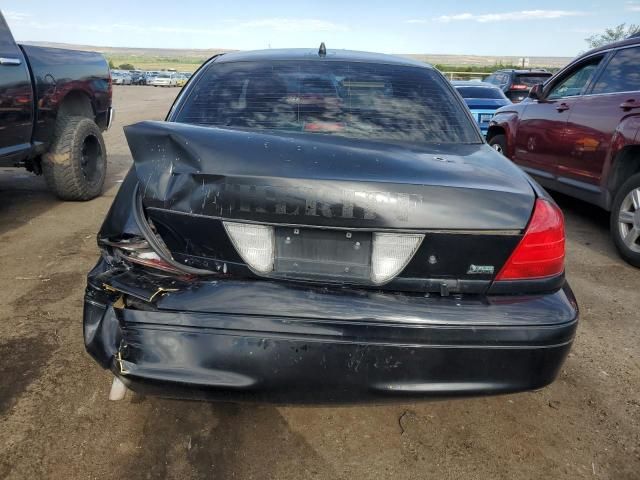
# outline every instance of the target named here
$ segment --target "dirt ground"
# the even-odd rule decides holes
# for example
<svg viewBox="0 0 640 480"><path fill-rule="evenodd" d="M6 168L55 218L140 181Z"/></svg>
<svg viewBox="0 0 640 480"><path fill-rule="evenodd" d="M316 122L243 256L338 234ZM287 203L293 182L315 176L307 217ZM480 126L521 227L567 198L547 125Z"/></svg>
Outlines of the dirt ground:
<svg viewBox="0 0 640 480"><path fill-rule="evenodd" d="M581 308L581 322L574 348L557 381L541 391L499 397L377 406L337 407L288 407L195 403L127 395L122 402L108 402L111 374L103 370L84 352L81 327L84 278L98 256L94 237L131 161L121 126L143 119L162 119L178 90L147 87L115 87L116 124L106 135L110 164L105 196L87 203L62 203L47 192L43 180L19 169L0 171L0 386L0 479L145 479L149 478L278 479L416 479L566 479L640 479L640 272L619 260L608 237L607 215L596 208L564 197L557 197L566 215L568 230L568 276Z"/></svg>

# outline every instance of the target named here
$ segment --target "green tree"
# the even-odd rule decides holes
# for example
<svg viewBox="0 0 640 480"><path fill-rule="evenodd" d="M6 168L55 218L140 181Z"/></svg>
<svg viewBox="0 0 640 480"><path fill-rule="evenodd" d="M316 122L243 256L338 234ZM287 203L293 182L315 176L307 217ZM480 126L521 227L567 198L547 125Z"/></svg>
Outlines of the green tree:
<svg viewBox="0 0 640 480"><path fill-rule="evenodd" d="M109 69L111 69L112 70L116 68L112 60L110 58L108 63Z"/></svg>
<svg viewBox="0 0 640 480"><path fill-rule="evenodd" d="M124 70L135 70L135 69L134 65L127 63L123 64L122 63L119 67L119 69Z"/></svg>
<svg viewBox="0 0 640 480"><path fill-rule="evenodd" d="M611 28L605 29L604 33L593 35L585 39L585 40L591 48L595 48L620 40L622 40L634 34L640 33L640 25L634 24L629 24L623 23Z"/></svg>

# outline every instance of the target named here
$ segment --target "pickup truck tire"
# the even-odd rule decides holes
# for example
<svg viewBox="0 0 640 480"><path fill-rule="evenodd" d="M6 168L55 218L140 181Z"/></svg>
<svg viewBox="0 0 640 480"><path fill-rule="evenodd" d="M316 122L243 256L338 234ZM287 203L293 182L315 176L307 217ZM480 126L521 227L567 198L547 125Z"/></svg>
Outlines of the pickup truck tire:
<svg viewBox="0 0 640 480"><path fill-rule="evenodd" d="M506 156L506 136L503 134L500 134L493 136L489 142L489 145L493 148L500 153L501 153Z"/></svg>
<svg viewBox="0 0 640 480"><path fill-rule="evenodd" d="M623 259L633 266L640 267L640 173L634 175L630 178L621 186L616 195L611 213L610 228L614 243Z"/></svg>
<svg viewBox="0 0 640 480"><path fill-rule="evenodd" d="M89 200L99 195L102 191L106 175L107 161L105 144L99 127L89 118L77 116L63 116L58 119L51 148L43 157L42 168L47 183L50 189L62 200L83 201Z"/></svg>

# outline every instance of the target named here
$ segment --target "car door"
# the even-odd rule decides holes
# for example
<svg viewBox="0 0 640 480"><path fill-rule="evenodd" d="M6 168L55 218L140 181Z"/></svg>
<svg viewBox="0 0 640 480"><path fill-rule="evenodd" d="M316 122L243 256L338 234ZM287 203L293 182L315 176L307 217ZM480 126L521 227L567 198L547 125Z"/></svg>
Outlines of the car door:
<svg viewBox="0 0 640 480"><path fill-rule="evenodd" d="M30 149L33 120L33 95L27 66L22 52L16 44L5 20L0 13L0 158L13 157L19 156Z"/></svg>
<svg viewBox="0 0 640 480"><path fill-rule="evenodd" d="M640 44L612 52L589 90L581 96L570 112L565 143L570 152L560 160L558 170L559 181L588 190L599 192L604 167L619 125L629 117L640 115Z"/></svg>
<svg viewBox="0 0 640 480"><path fill-rule="evenodd" d="M570 153L570 149L564 141L566 127L571 111L580 95L588 85L602 59L602 55L588 58L574 65L554 79L546 86L540 99L528 101L521 115L516 135L513 161L530 173L541 178L552 179L556 178L558 163Z"/></svg>

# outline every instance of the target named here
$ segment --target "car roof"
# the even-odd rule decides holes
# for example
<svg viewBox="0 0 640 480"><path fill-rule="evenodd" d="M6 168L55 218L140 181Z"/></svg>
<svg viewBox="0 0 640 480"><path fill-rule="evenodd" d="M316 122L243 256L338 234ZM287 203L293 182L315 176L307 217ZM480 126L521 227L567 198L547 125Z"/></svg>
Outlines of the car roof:
<svg viewBox="0 0 640 480"><path fill-rule="evenodd" d="M450 81L454 87L478 87L487 88L500 89L493 84L485 82L479 81L469 80L464 81Z"/></svg>
<svg viewBox="0 0 640 480"><path fill-rule="evenodd" d="M326 48L326 55L320 57L318 49L290 48L292 49L274 49L236 52L228 53L215 57L215 63L254 61L277 61L284 60L288 61L292 60L297 61L318 59L319 60L342 61L389 64L434 69L430 64L407 58L385 54L366 52Z"/></svg>
<svg viewBox="0 0 640 480"><path fill-rule="evenodd" d="M508 72L518 74L536 74L540 73L545 74L550 74L552 73L545 69L500 69L495 72Z"/></svg>

